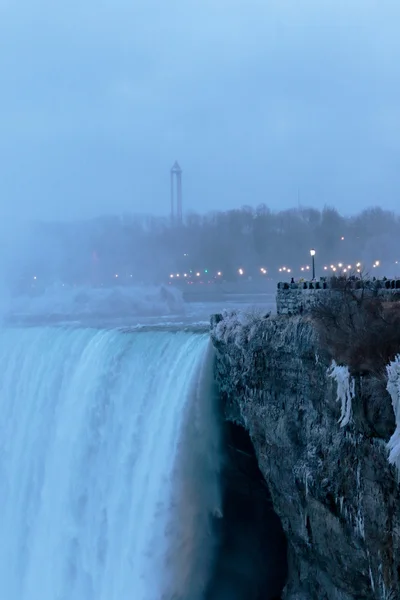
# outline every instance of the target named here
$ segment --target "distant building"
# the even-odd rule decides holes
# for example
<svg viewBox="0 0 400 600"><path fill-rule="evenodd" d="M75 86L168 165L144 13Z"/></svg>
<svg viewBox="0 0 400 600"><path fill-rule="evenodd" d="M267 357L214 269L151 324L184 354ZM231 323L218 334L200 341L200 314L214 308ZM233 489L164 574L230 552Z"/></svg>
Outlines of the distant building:
<svg viewBox="0 0 400 600"><path fill-rule="evenodd" d="M182 208L182 170L179 165L176 160L170 171L171 189L171 224L182 224L183 219ZM174 186L174 181L176 182L176 186Z"/></svg>

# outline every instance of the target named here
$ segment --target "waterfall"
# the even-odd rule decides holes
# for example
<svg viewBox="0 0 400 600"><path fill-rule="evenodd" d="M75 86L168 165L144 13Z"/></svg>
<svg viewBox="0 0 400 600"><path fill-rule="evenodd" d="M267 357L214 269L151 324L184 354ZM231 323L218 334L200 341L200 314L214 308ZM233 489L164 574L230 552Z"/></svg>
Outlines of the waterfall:
<svg viewBox="0 0 400 600"><path fill-rule="evenodd" d="M193 333L160 331L129 333L113 330L47 328L1 329L0 336L0 583L2 599L15 600L187 600L201 598L212 552L211 519L220 509L218 482L218 432L212 397L212 362L208 336Z"/></svg>

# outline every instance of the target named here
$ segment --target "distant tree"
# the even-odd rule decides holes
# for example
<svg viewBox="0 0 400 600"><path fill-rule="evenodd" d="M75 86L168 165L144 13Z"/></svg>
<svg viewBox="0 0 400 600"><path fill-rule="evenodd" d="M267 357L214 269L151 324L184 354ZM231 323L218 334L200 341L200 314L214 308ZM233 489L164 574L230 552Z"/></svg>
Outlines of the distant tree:
<svg viewBox="0 0 400 600"><path fill-rule="evenodd" d="M108 284L115 281L115 274L129 273L134 281L159 282L168 279L170 273L191 270L208 269L211 274L223 272L225 278L237 278L239 268L246 268L246 274L260 274L260 267L266 267L270 276L277 278L281 265L291 266L294 276L300 276L300 267L310 262L309 248L316 247L318 266L346 261L362 261L370 267L375 260L394 266L395 260L400 261L400 244L398 240L399 216L378 207L364 210L360 214L348 218L341 215L335 208L327 206L321 211L314 208L301 207L275 212L264 203L254 209L250 206L224 211L215 211L206 214L186 213L183 225L173 225L168 217L141 216L125 214L121 216L112 215L86 221L67 223L38 223L26 237L22 254L15 263L12 278L28 282L33 273L40 273L42 279L47 281L62 280L73 283L92 282L94 268L97 280Z"/></svg>

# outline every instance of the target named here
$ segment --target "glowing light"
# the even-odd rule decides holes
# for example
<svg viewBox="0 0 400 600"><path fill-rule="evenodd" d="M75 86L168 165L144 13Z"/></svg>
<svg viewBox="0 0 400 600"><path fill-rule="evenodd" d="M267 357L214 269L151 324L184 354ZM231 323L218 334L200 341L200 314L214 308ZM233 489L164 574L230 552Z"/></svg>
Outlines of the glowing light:
<svg viewBox="0 0 400 600"><path fill-rule="evenodd" d="M238 271L239 275L243 275L244 273L243 269L241 267Z"/></svg>
<svg viewBox="0 0 400 600"><path fill-rule="evenodd" d="M291 269L287 269L287 272L290 273L291 271Z"/></svg>
<svg viewBox="0 0 400 600"><path fill-rule="evenodd" d="M187 273L184 273L184 277L187 277Z"/></svg>
<svg viewBox="0 0 400 600"><path fill-rule="evenodd" d="M308 271L310 268L310 266L307 265L306 268Z"/></svg>
<svg viewBox="0 0 400 600"><path fill-rule="evenodd" d="M285 271L288 269L285 267L282 268L284 272Z"/></svg>
<svg viewBox="0 0 400 600"><path fill-rule="evenodd" d="M343 267L343 264L342 263L338 263L338 267L341 268Z"/></svg>
<svg viewBox="0 0 400 600"><path fill-rule="evenodd" d="M282 268L279 268L279 272L282 272Z"/></svg>
<svg viewBox="0 0 400 600"><path fill-rule="evenodd" d="M304 271L304 267L301 267L301 271Z"/></svg>
<svg viewBox="0 0 400 600"><path fill-rule="evenodd" d="M343 235L341 238L342 241L345 239Z"/></svg>
<svg viewBox="0 0 400 600"><path fill-rule="evenodd" d="M345 269L344 267L343 272L346 273L347 271L346 267Z"/></svg>
<svg viewBox="0 0 400 600"><path fill-rule="evenodd" d="M174 278L174 275L172 274L170 274L170 278Z"/></svg>
<svg viewBox="0 0 400 600"><path fill-rule="evenodd" d="M200 277L200 272L197 272L196 275L198 277Z"/></svg>
<svg viewBox="0 0 400 600"><path fill-rule="evenodd" d="M334 265L331 264L330 267L332 269L334 269Z"/></svg>
<svg viewBox="0 0 400 600"><path fill-rule="evenodd" d="M310 254L312 257L315 256L316 252L315 249L311 249L310 252Z"/></svg>
<svg viewBox="0 0 400 600"><path fill-rule="evenodd" d="M346 268L351 269L352 268L351 265L347 265L349 266Z"/></svg>
<svg viewBox="0 0 400 600"><path fill-rule="evenodd" d="M358 268L357 271L359 274L361 271L361 269Z"/></svg>
<svg viewBox="0 0 400 600"><path fill-rule="evenodd" d="M117 274L115 274L115 278L118 278L120 276Z"/></svg>
<svg viewBox="0 0 400 600"><path fill-rule="evenodd" d="M329 268L326 266L324 266L324 270L327 270Z"/></svg>
<svg viewBox="0 0 400 600"><path fill-rule="evenodd" d="M223 275L221 274L223 273L219 271L217 274L219 276Z"/></svg>
<svg viewBox="0 0 400 600"><path fill-rule="evenodd" d="M336 270L336 267L333 267L333 271L336 272L337 268Z"/></svg>
<svg viewBox="0 0 400 600"><path fill-rule="evenodd" d="M376 260L375 263L376 266L379 266L380 265L380 261L378 260Z"/></svg>
<svg viewBox="0 0 400 600"><path fill-rule="evenodd" d="M37 280L37 276L33 276L33 279L36 280Z"/></svg>
<svg viewBox="0 0 400 600"><path fill-rule="evenodd" d="M178 273L177 272L176 277L180 277L180 274Z"/></svg>
<svg viewBox="0 0 400 600"><path fill-rule="evenodd" d="M361 263L359 261L356 265L357 267L361 267Z"/></svg>

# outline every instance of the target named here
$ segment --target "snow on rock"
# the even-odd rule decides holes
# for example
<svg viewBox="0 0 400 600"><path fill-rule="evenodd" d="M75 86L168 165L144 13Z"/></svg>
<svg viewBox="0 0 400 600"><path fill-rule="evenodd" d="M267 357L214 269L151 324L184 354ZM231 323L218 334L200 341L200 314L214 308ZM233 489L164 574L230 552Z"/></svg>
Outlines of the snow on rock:
<svg viewBox="0 0 400 600"><path fill-rule="evenodd" d="M231 335L235 340L235 344L241 346L243 343L245 338L252 333L251 328L252 325L256 325L265 313L267 311L255 308L254 309L245 311L239 310L228 310L224 309L221 314L222 318L217 324L213 333L216 340L226 343Z"/></svg>
<svg viewBox="0 0 400 600"><path fill-rule="evenodd" d="M390 363L387 367L388 383L387 388L392 400L392 404L396 422L396 428L388 443L389 457L389 462L396 465L396 466L400 471L400 355L398 355L395 360Z"/></svg>
<svg viewBox="0 0 400 600"><path fill-rule="evenodd" d="M215 377L220 393L225 418L241 425L249 432L261 472L270 489L275 511L280 517L288 542L288 581L284 596L288 600L303 598L388 600L392 590L400 590L400 577L396 568L400 561L400 550L393 532L400 532L400 489L388 460L387 441L396 427L391 404L383 395L380 383L374 374L365 374L359 387L347 368L328 361L317 329L312 319L301 317L273 316L259 320L257 324L244 327L248 341L239 350L236 343L241 333L229 334L238 327L236 318L227 318L227 324L219 313L211 322L211 337L216 350ZM395 396L397 416L400 420L400 356L391 379ZM215 333L217 328L228 340L217 339ZM400 598L397 591L391 598ZM383 421L378 428L377 417Z"/></svg>
<svg viewBox="0 0 400 600"><path fill-rule="evenodd" d="M328 375L336 381L337 385L337 399L341 404L341 415L339 421L341 427L345 426L350 422L352 410L352 401L355 396L355 383L354 378L351 377L349 370L347 366L338 366L334 360L332 364L328 370Z"/></svg>

